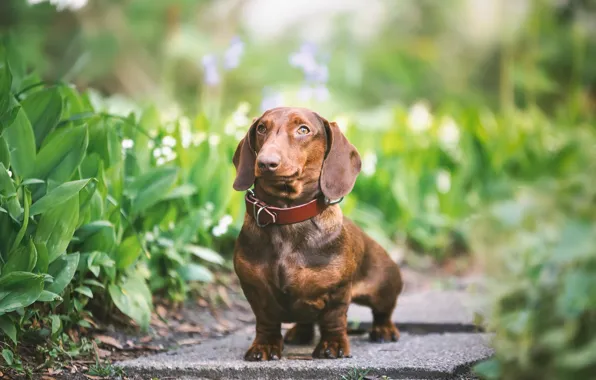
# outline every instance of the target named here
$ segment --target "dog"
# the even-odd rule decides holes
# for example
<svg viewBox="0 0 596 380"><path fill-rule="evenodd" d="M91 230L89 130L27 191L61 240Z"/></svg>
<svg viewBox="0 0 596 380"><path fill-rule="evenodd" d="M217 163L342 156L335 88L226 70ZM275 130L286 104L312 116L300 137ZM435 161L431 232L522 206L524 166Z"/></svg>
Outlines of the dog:
<svg viewBox="0 0 596 380"><path fill-rule="evenodd" d="M243 358L248 361L279 360L282 356L284 343L302 345L313 344L315 323L319 325L320 339L313 352L312 357L330 359L351 357L347 328L347 310L351 302L370 307L373 314L373 324L369 339L374 342L397 341L400 333L390 319L403 285L400 269L383 248L343 215L338 202L352 190L361 168L361 159L356 149L343 134L336 123L328 121L315 112L302 108L279 107L267 111L253 122L244 138L240 141L233 157L236 173L233 188L238 191L247 191L245 201L247 209L242 227L235 244L233 264L243 291L256 317L256 337ZM296 322L282 339L281 323Z"/></svg>

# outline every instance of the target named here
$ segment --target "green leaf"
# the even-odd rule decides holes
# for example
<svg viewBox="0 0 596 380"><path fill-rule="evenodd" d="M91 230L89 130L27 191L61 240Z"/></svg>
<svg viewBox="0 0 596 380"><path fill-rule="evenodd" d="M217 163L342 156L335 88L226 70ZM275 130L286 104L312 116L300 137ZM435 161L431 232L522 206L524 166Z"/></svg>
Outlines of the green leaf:
<svg viewBox="0 0 596 380"><path fill-rule="evenodd" d="M75 196L55 207L51 208L42 214L37 227L34 237L34 243L39 244L45 244L47 249L48 261L51 264L55 259L64 254L74 234L78 220L79 204L78 206L79 198Z"/></svg>
<svg viewBox="0 0 596 380"><path fill-rule="evenodd" d="M168 200L172 199L188 197L193 195L197 193L197 189L196 186L189 184L184 184L180 186L175 188L168 193L163 199L164 200Z"/></svg>
<svg viewBox="0 0 596 380"><path fill-rule="evenodd" d="M36 154L35 141L31 125L24 111L21 109L18 113L13 123L4 131L3 135L9 147L11 155L11 166L14 173L23 178L28 178L35 168L35 160Z"/></svg>
<svg viewBox="0 0 596 380"><path fill-rule="evenodd" d="M499 361L494 358L479 363L475 365L473 369L474 373L481 375L484 379L491 380L496 380L501 378L501 367Z"/></svg>
<svg viewBox="0 0 596 380"><path fill-rule="evenodd" d="M124 269L130 266L135 262L142 252L142 247L138 237L133 234L120 243L115 253L114 259L116 263L116 268L120 269Z"/></svg>
<svg viewBox="0 0 596 380"><path fill-rule="evenodd" d="M21 103L31 123L34 132L36 145L37 148L41 147L42 143L47 135L56 127L61 117L63 107L63 103L59 88L50 88L44 90L29 94Z"/></svg>
<svg viewBox="0 0 596 380"><path fill-rule="evenodd" d="M89 141L88 131L86 125L72 128L67 128L54 132L49 142L45 144L37 154L35 171L33 173L33 177L45 180L51 179L57 182L64 182L70 179L77 168L83 160Z"/></svg>
<svg viewBox="0 0 596 380"><path fill-rule="evenodd" d="M114 226L108 221L101 220L89 223L83 226L76 231L76 236L82 243L80 250L84 252L100 251L110 254L116 245L116 236Z"/></svg>
<svg viewBox="0 0 596 380"><path fill-rule="evenodd" d="M51 335L54 336L58 333L59 333L62 327L62 322L59 316L57 315L50 315L51 325Z"/></svg>
<svg viewBox="0 0 596 380"><path fill-rule="evenodd" d="M12 351L8 349L3 349L2 351L2 355L6 363L10 366L13 364L14 360L14 355Z"/></svg>
<svg viewBox="0 0 596 380"><path fill-rule="evenodd" d="M151 293L147 285L144 280L137 276L132 276L125 279L120 286L113 284L109 285L108 291L112 300L118 309L123 313L128 316L140 325L143 330L148 329L152 308Z"/></svg>
<svg viewBox="0 0 596 380"><path fill-rule="evenodd" d="M10 108L8 112L3 115L0 115L0 133L9 126L13 124L18 114L21 109L21 107L14 98L11 98L12 108Z"/></svg>
<svg viewBox="0 0 596 380"><path fill-rule="evenodd" d="M29 178L31 179L27 179L20 183L20 186L26 186L40 184L44 184L45 182L45 181L40 179L34 178Z"/></svg>
<svg viewBox="0 0 596 380"><path fill-rule="evenodd" d="M91 289L89 287L85 286L80 286L76 288L75 287L74 291L84 295L89 298L93 298L93 293Z"/></svg>
<svg viewBox="0 0 596 380"><path fill-rule="evenodd" d="M12 74L8 65L5 61L4 63L0 63L0 116L4 115L5 113L9 111L10 105L10 100L13 95L11 91L12 81ZM0 132L2 130L0 126Z"/></svg>
<svg viewBox="0 0 596 380"><path fill-rule="evenodd" d="M6 167L0 162L0 195L5 197L10 198L5 204L10 216L16 220L21 214L21 208L17 197L16 196L16 189L13 182L11 178L8 174Z"/></svg>
<svg viewBox="0 0 596 380"><path fill-rule="evenodd" d="M79 191L89 183L92 179L83 179L85 180L80 180L63 183L35 202L30 209L31 216L43 213L67 201L79 193Z"/></svg>
<svg viewBox="0 0 596 380"><path fill-rule="evenodd" d="M0 277L0 315L28 306L36 301L43 290L44 276L35 274L28 272L11 272Z"/></svg>
<svg viewBox="0 0 596 380"><path fill-rule="evenodd" d="M225 260L223 258L220 254L208 248L189 244L189 245L184 246L184 250L202 259L211 263L219 264L223 264Z"/></svg>
<svg viewBox="0 0 596 380"><path fill-rule="evenodd" d="M8 274L12 272L29 272L33 270L37 261L37 253L32 241L30 240L27 245L21 246L16 249L10 253L6 262L3 268L3 274Z"/></svg>
<svg viewBox="0 0 596 380"><path fill-rule="evenodd" d="M131 215L137 215L165 198L169 191L175 183L177 176L177 172L176 168L158 168L142 175L133 182L128 190L132 197Z"/></svg>
<svg viewBox="0 0 596 380"><path fill-rule="evenodd" d="M2 163L5 168L11 167L10 166L10 153L8 145L5 139L0 134L0 163Z"/></svg>
<svg viewBox="0 0 596 380"><path fill-rule="evenodd" d="M13 243L12 250L16 249L20 244L24 236L28 226L29 218L29 208L31 204L31 194L28 189L24 189L24 203L23 222L21 228L18 233ZM29 269L25 271L29 271Z"/></svg>
<svg viewBox="0 0 596 380"><path fill-rule="evenodd" d="M189 263L189 264L179 269L179 272L183 279L187 281L198 281L208 283L213 282L214 277L211 271L205 267L201 265L193 263Z"/></svg>
<svg viewBox="0 0 596 380"><path fill-rule="evenodd" d="M65 255L54 261L49 267L48 272L55 280L45 289L56 294L61 294L72 279L78 266L79 256L78 252L71 254Z"/></svg>
<svg viewBox="0 0 596 380"><path fill-rule="evenodd" d="M33 272L40 273L47 273L48 268L49 264L49 256L47 247L45 243L34 243L36 249L37 255L37 262Z"/></svg>
<svg viewBox="0 0 596 380"><path fill-rule="evenodd" d="M38 302L45 302L62 301L62 297L59 296L59 295L49 291L45 290L43 290L37 301Z"/></svg>
<svg viewBox="0 0 596 380"><path fill-rule="evenodd" d="M4 332L13 342L16 346L17 342L16 335L17 334L17 330L15 325L12 321L8 316L0 316L0 330Z"/></svg>
<svg viewBox="0 0 596 380"><path fill-rule="evenodd" d="M101 288L105 288L105 286L101 283L96 280L90 279L86 279L88 280L84 280L83 283L84 284L91 286L95 286Z"/></svg>

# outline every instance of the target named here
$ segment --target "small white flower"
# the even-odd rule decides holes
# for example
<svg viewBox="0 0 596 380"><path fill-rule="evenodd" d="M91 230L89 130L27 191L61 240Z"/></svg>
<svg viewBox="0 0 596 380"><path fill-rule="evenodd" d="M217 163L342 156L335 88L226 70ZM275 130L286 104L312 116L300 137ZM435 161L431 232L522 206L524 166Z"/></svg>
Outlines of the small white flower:
<svg viewBox="0 0 596 380"><path fill-rule="evenodd" d="M458 126L452 118L448 117L449 118L444 119L439 128L438 133L439 139L442 145L446 148L450 149L456 147L459 142L460 136L460 130Z"/></svg>
<svg viewBox="0 0 596 380"><path fill-rule="evenodd" d="M376 170L377 158L376 154L372 152L366 152L363 157L362 160L362 168L361 168L363 175L368 176L370 176L374 174Z"/></svg>
<svg viewBox="0 0 596 380"><path fill-rule="evenodd" d="M161 148L157 148L153 150L153 156L156 158L160 157L162 154L162 150Z"/></svg>
<svg viewBox="0 0 596 380"><path fill-rule="evenodd" d="M164 145L167 147L173 147L175 146L177 142L175 138L172 136L166 135L162 140L163 145Z"/></svg>
<svg viewBox="0 0 596 380"><path fill-rule="evenodd" d="M130 139L124 139L122 142L122 148L126 150L127 149L131 149L134 145L134 141Z"/></svg>
<svg viewBox="0 0 596 380"><path fill-rule="evenodd" d="M221 219L219 223L223 225L228 226L233 223L233 219L231 215L225 214Z"/></svg>
<svg viewBox="0 0 596 380"><path fill-rule="evenodd" d="M227 228L223 226L217 225L212 230L212 232L213 236L218 237L223 235L227 232Z"/></svg>
<svg viewBox="0 0 596 380"><path fill-rule="evenodd" d="M442 170L438 173L436 180L436 185L439 192L443 194L448 193L451 187L451 175L448 171Z"/></svg>
<svg viewBox="0 0 596 380"><path fill-rule="evenodd" d="M165 158L161 157L159 157L156 161L156 165L159 166L163 165L165 162Z"/></svg>
<svg viewBox="0 0 596 380"><path fill-rule="evenodd" d="M212 146L217 146L220 142L220 136L213 134L211 135L210 135L208 139L208 143Z"/></svg>
<svg viewBox="0 0 596 380"><path fill-rule="evenodd" d="M211 202L206 202L204 207L207 212L213 212L215 207L213 203Z"/></svg>
<svg viewBox="0 0 596 380"><path fill-rule="evenodd" d="M170 156L171 155L173 151L171 147L169 146L163 146L161 149L161 154L166 157Z"/></svg>
<svg viewBox="0 0 596 380"><path fill-rule="evenodd" d="M7 172L10 178L11 176L12 178L13 173L11 172L13 171L7 170Z"/></svg>
<svg viewBox="0 0 596 380"><path fill-rule="evenodd" d="M429 129L432 123L432 115L426 103L422 102L415 103L410 109L408 116L408 124L410 128L415 132L421 132L425 131Z"/></svg>

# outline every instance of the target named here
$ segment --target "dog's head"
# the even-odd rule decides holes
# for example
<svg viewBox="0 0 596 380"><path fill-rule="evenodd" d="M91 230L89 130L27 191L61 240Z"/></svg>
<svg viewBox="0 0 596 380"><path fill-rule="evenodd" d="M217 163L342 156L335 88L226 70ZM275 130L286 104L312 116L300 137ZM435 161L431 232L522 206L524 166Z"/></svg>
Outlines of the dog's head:
<svg viewBox="0 0 596 380"><path fill-rule="evenodd" d="M345 196L352 190L361 166L360 157L356 149L346 138L335 122L329 122L313 111L301 108L280 107L266 111L262 116L254 120L246 135L239 143L233 158L237 173L233 189L240 191L248 190L255 182L267 193L276 197L288 199L300 199L303 194L321 192L329 199L334 200Z"/></svg>

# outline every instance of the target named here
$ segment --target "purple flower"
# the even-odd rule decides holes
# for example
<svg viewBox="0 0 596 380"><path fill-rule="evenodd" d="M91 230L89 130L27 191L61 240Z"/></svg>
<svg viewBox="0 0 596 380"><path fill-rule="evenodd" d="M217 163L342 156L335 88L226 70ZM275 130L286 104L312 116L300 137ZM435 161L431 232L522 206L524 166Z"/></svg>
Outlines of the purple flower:
<svg viewBox="0 0 596 380"><path fill-rule="evenodd" d="M238 67L240 63L240 59L243 54L244 50L244 44L240 38L237 36L232 39L229 47L224 54L224 63L223 65L225 70L230 70Z"/></svg>
<svg viewBox="0 0 596 380"><path fill-rule="evenodd" d="M318 61L316 55L316 47L312 44L304 43L298 51L290 55L289 62L294 67L300 68L304 74L305 84L299 91L298 96L301 100L306 101L314 98L318 101L326 101L329 97L329 91L325 85L328 81L329 77L329 70L327 64L329 57L325 56Z"/></svg>
<svg viewBox="0 0 596 380"><path fill-rule="evenodd" d="M328 100L330 96L330 95L329 91L327 87L321 84L321 85L316 86L313 91L314 93L314 98L318 101L323 102Z"/></svg>
<svg viewBox="0 0 596 380"><path fill-rule="evenodd" d="M220 77L217 68L217 61L215 56L211 54L203 56L202 61L204 72L204 82L209 86L217 86L220 82Z"/></svg>

